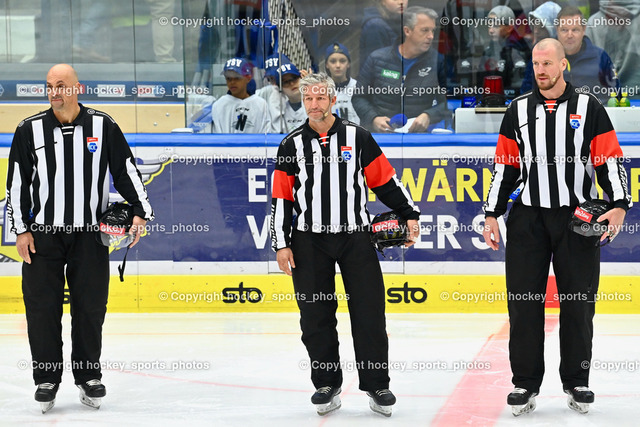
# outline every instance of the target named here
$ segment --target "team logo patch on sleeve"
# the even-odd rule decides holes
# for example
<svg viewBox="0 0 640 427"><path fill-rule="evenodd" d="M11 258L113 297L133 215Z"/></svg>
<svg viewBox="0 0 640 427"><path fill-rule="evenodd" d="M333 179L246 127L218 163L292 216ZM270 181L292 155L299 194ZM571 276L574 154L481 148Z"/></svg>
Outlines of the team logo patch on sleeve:
<svg viewBox="0 0 640 427"><path fill-rule="evenodd" d="M352 153L353 151L351 146L344 146L342 147L341 148L341 154L344 161L350 161L352 157Z"/></svg>
<svg viewBox="0 0 640 427"><path fill-rule="evenodd" d="M580 126L581 115L573 114L571 114L570 117L570 124L573 129L578 129Z"/></svg>
<svg viewBox="0 0 640 427"><path fill-rule="evenodd" d="M89 152L93 153L97 151L99 142L99 138L97 137L87 137L86 140L87 144L87 148Z"/></svg>

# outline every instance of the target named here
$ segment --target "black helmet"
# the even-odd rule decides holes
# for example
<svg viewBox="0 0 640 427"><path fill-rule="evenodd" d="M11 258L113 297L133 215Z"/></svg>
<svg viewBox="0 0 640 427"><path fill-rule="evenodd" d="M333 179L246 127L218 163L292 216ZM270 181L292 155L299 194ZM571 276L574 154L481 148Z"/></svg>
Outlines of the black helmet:
<svg viewBox="0 0 640 427"><path fill-rule="evenodd" d="M119 249L127 247L134 241L135 236L129 233L133 222L133 207L127 204L116 202L110 206L106 212L102 216L99 221L99 228L98 241L105 246L115 249Z"/></svg>
<svg viewBox="0 0 640 427"><path fill-rule="evenodd" d="M408 229L406 219L401 217L393 211L390 211L376 215L370 225L371 235L371 239L377 250L383 253L383 249L389 247L400 246L408 241Z"/></svg>
<svg viewBox="0 0 640 427"><path fill-rule="evenodd" d="M588 237L600 237L608 230L608 219L597 223L597 219L602 215L611 209L611 205L608 201L600 199L595 199L590 201L586 201L580 204L575 210L569 223L569 228L578 234Z"/></svg>

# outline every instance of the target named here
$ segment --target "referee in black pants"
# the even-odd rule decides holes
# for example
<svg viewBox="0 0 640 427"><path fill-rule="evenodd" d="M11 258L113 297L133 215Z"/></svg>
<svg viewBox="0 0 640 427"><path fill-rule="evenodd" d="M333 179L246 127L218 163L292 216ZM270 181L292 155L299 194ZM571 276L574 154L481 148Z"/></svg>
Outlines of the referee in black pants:
<svg viewBox="0 0 640 427"><path fill-rule="evenodd" d="M317 390L311 401L318 406L318 413L323 415L340 407L338 395L343 381L338 348L335 287L336 262L340 267L347 297L361 389L373 397L372 409L389 416L396 397L389 391L388 358L388 342L385 323L385 292L380 265L368 233L369 215L366 208L367 186L375 192L380 200L407 220L411 239L407 246L417 241L419 211L397 178L395 172L369 132L357 125L329 113L335 102L335 83L325 73L310 74L301 80L300 87L308 119L306 123L288 135L279 146L273 182L272 215L271 223L273 248L277 251L277 260L281 270L292 276L301 315L302 340L306 347L311 361L311 379Z"/></svg>
<svg viewBox="0 0 640 427"><path fill-rule="evenodd" d="M72 321L72 342L71 367L76 384L85 396L83 403L90 404L107 393L101 382L100 361L103 323L106 311L109 277L109 249L98 242L96 224L109 204L109 173L117 190L134 208L133 232L137 234L131 246L137 244L142 229L153 214L135 159L119 127L109 115L80 105L77 98L81 88L75 70L67 64L57 64L47 73L47 91L51 109L23 120L16 129L9 156L7 184L7 209L11 231L17 234L16 248L23 261L23 291L36 392L35 397L45 412L53 406L64 368L61 335L65 276L69 287Z"/></svg>
<svg viewBox="0 0 640 427"><path fill-rule="evenodd" d="M485 204L486 217L484 239L492 249L497 250L500 239L497 218L506 212L508 199L517 186L521 189L507 218L506 263L506 280L510 326L509 352L515 390L507 398L516 416L533 410L544 372L544 328L545 316L544 299L550 263L553 262L560 302L560 377L571 408L583 413L594 400L594 394L589 388L589 369L592 353L593 321L599 278L600 250L597 237L588 238L572 232L568 225L574 210L580 203L597 198L594 174L614 207L599 217L597 221L609 220L607 231L600 240L618 233L631 203L621 149L611 122L603 106L595 96L579 92L562 78L567 64L562 46L556 39L544 39L533 48L533 64L537 86L534 90L515 99L508 108L501 126L491 184Z"/></svg>

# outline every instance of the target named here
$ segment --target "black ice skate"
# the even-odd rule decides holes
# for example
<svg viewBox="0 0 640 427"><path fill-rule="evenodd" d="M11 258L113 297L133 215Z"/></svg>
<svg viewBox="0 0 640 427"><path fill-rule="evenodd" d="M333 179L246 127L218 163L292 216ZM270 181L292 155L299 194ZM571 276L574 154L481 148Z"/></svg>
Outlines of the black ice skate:
<svg viewBox="0 0 640 427"><path fill-rule="evenodd" d="M100 380L94 379L81 384L76 385L80 390L80 399L81 403L99 410L101 403L101 398L106 395L106 389Z"/></svg>
<svg viewBox="0 0 640 427"><path fill-rule="evenodd" d="M533 411L536 407L535 396L537 396L537 393L533 393L523 388L516 388L507 396L507 402L512 408L512 412L514 416L519 416Z"/></svg>
<svg viewBox="0 0 640 427"><path fill-rule="evenodd" d="M371 409L375 412L385 416L390 417L392 413L392 407L396 402L396 398L393 394L389 389L380 389L375 391L367 392L367 394L370 398L369 404Z"/></svg>
<svg viewBox="0 0 640 427"><path fill-rule="evenodd" d="M42 383L37 386L37 389L34 396L35 400L41 404L41 409L43 414L53 408L55 404L56 395L60 384L46 383Z"/></svg>
<svg viewBox="0 0 640 427"><path fill-rule="evenodd" d="M589 408L589 404L594 402L595 397L593 392L587 387L579 386L572 389L563 391L568 395L567 401L568 407L582 414L588 413Z"/></svg>
<svg viewBox="0 0 640 427"><path fill-rule="evenodd" d="M340 387L325 386L317 389L311 398L311 402L315 405L318 415L322 416L341 408L341 401L339 397L341 391Z"/></svg>

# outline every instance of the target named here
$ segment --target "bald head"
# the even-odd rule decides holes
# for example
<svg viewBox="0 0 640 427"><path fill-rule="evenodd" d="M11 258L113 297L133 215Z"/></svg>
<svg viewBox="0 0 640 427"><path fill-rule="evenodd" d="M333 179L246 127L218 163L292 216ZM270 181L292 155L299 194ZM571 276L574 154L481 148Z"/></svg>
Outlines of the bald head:
<svg viewBox="0 0 640 427"><path fill-rule="evenodd" d="M56 64L48 72L46 80L48 97L55 115L63 123L67 123L71 121L79 111L78 96L81 90L76 71L69 64Z"/></svg>
<svg viewBox="0 0 640 427"><path fill-rule="evenodd" d="M537 43L532 51L532 63L536 82L542 94L550 98L556 98L562 94L566 85L564 80L563 73L567 66L567 62L562 44L555 39L547 38Z"/></svg>
<svg viewBox="0 0 640 427"><path fill-rule="evenodd" d="M552 38L545 38L537 43L534 47L532 52L532 56L535 56L535 53L542 51L549 52L553 56L559 61L565 58L564 48L561 43L557 40Z"/></svg>
<svg viewBox="0 0 640 427"><path fill-rule="evenodd" d="M76 72L74 68L67 64L57 64L52 67L49 71L47 75L47 82L50 81L49 77L60 77L68 79L74 83L78 83L78 77Z"/></svg>

